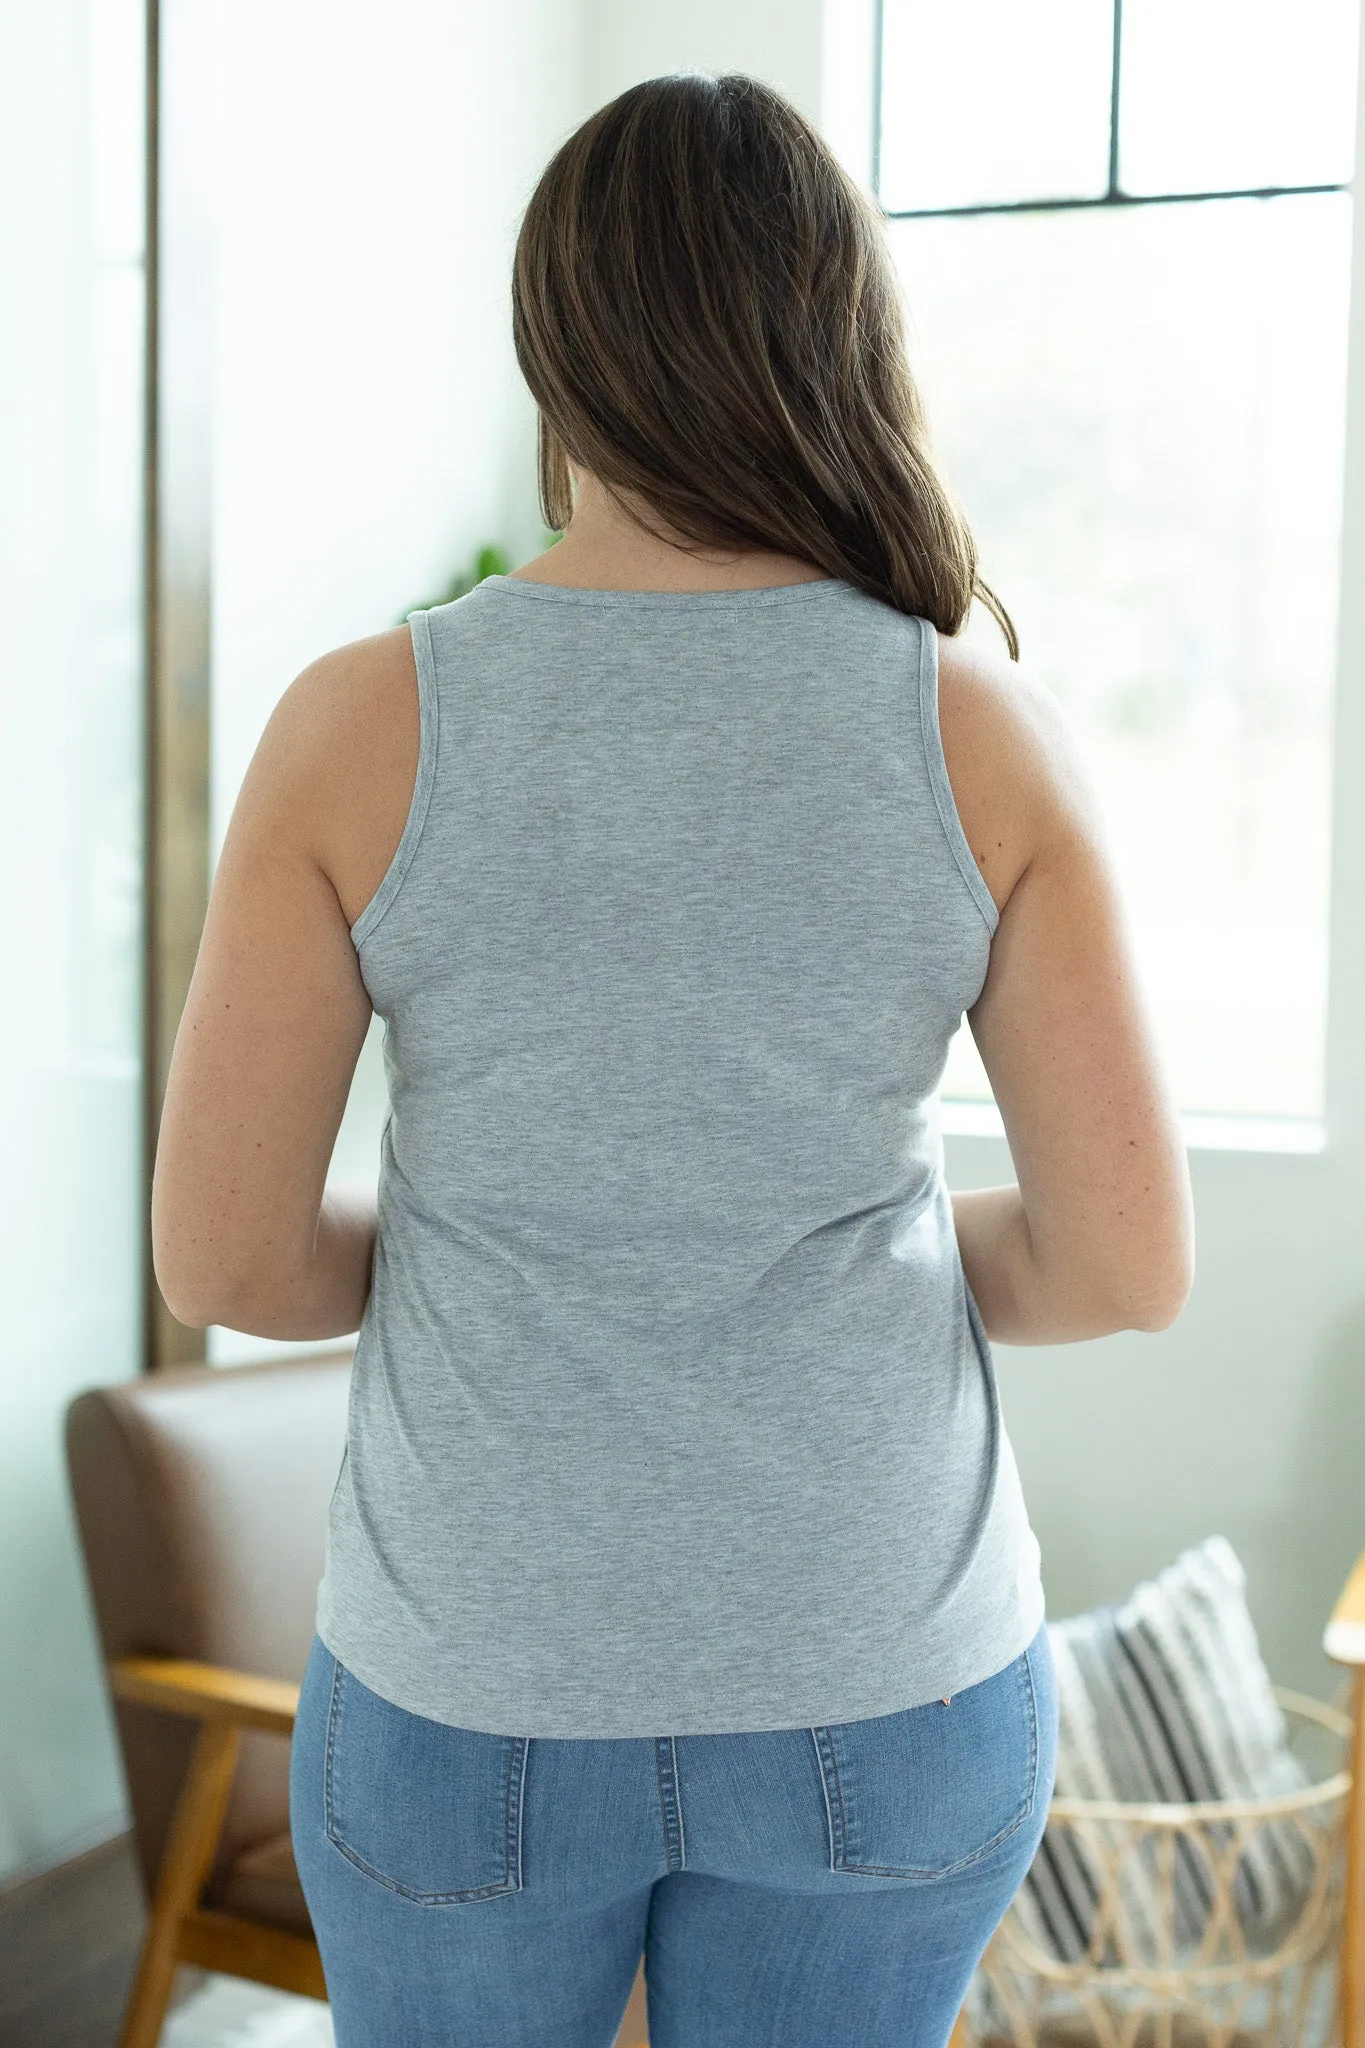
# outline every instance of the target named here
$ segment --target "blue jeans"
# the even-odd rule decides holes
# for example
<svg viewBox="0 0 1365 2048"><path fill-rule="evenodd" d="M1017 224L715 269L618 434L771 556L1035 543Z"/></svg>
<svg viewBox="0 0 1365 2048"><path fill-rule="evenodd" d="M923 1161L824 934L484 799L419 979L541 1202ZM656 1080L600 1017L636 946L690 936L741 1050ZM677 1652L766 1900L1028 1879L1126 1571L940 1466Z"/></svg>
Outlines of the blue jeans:
<svg viewBox="0 0 1365 2048"><path fill-rule="evenodd" d="M1043 1831L1055 1769L1057 1700L1046 1629L1006 1668L951 1699L839 1725L748 1733L589 1739L501 1736L434 1722L387 1703L313 1640L291 1752L291 1828L298 1868L320 1947L340 2048L611 2048L643 1953L651 2048L943 2048L982 1950L1024 1877Z"/></svg>

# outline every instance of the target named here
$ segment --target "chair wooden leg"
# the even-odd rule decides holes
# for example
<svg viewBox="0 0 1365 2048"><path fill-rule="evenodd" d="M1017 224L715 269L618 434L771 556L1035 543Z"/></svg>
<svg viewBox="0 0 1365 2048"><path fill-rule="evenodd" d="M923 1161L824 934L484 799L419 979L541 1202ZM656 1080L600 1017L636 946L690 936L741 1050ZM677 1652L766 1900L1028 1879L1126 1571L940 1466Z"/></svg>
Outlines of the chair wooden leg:
<svg viewBox="0 0 1365 2048"><path fill-rule="evenodd" d="M638 1965L630 1996L612 2048L649 2048L647 2033L647 1996L642 1958Z"/></svg>
<svg viewBox="0 0 1365 2048"><path fill-rule="evenodd" d="M1365 2048L1365 1667L1357 1667L1353 1691L1353 1731L1351 1747L1352 1785L1347 1807L1346 1873L1340 1963L1339 2004L1342 2048Z"/></svg>
<svg viewBox="0 0 1365 2048"><path fill-rule="evenodd" d="M195 1909L213 1861L236 1766L240 1737L239 1727L227 1722L205 1722L200 1729L165 1851L144 1942L119 2041L119 2048L157 2048L177 1965L180 1928L184 1917Z"/></svg>

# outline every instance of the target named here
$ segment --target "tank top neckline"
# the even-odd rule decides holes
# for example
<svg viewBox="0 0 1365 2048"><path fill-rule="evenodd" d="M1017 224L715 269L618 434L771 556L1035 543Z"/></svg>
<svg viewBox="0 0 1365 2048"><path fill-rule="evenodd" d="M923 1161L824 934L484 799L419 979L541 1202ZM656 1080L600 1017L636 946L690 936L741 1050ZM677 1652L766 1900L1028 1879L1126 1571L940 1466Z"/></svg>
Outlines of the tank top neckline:
<svg viewBox="0 0 1365 2048"><path fill-rule="evenodd" d="M485 591L491 586L512 596L566 603L617 608L689 608L745 607L808 599L814 594L834 587L846 592L853 587L836 577L821 577L795 583L730 590L692 591L682 592L602 589L528 581L505 573L487 576L474 588Z"/></svg>

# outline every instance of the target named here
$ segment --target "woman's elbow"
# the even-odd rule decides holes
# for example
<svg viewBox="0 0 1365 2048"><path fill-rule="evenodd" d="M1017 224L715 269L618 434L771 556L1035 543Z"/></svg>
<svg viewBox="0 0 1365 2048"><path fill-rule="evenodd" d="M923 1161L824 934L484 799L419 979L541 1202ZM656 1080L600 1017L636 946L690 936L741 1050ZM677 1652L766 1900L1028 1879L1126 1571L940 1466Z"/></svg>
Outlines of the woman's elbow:
<svg viewBox="0 0 1365 2048"><path fill-rule="evenodd" d="M179 1322L191 1329L205 1329L224 1321L222 1289L204 1278L178 1266L174 1260L164 1255L159 1255L153 1250L153 1270L158 1288L169 1312Z"/></svg>
<svg viewBox="0 0 1365 2048"><path fill-rule="evenodd" d="M1132 1317L1123 1327L1146 1333L1156 1333L1170 1328L1178 1319L1189 1296L1185 1294L1168 1297L1156 1305L1146 1307Z"/></svg>
<svg viewBox="0 0 1365 2048"><path fill-rule="evenodd" d="M1192 1253L1172 1258L1160 1272L1148 1277L1141 1287L1129 1289L1126 1295L1116 1306L1123 1319L1116 1327L1154 1334L1170 1327L1179 1319L1192 1291L1194 1273Z"/></svg>
<svg viewBox="0 0 1365 2048"><path fill-rule="evenodd" d="M169 1312L188 1328L202 1329L219 1324L233 1328L245 1327L233 1320L244 1290L225 1259L203 1235L196 1235L181 1215L172 1223L163 1215L152 1215L152 1263L155 1280Z"/></svg>

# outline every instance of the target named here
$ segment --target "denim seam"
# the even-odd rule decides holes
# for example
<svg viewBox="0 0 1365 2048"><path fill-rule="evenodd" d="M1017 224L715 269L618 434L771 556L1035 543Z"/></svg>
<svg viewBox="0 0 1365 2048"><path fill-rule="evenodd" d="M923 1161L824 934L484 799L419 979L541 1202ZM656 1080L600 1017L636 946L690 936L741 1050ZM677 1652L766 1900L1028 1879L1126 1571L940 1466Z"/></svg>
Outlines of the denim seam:
<svg viewBox="0 0 1365 2048"><path fill-rule="evenodd" d="M831 1870L849 1868L842 1860L847 1839L846 1820L842 1789L834 1746L828 1728L822 1726L811 1730L815 1743L830 1826ZM831 1797L831 1779L834 1793Z"/></svg>
<svg viewBox="0 0 1365 2048"><path fill-rule="evenodd" d="M1026 1796L1019 1812L994 1836L967 1856L951 1864L932 1869L867 1865L835 1860L830 1867L836 1871L903 1878L910 1881L928 1881L956 1874L973 1866L1012 1837L1033 1814L1036 1802L1038 1741L1038 1714L1029 1653L1025 1651L1018 1660L1017 1680L1021 1696L1027 1695L1030 1746ZM830 1759L842 1812L842 1794L831 1744Z"/></svg>
<svg viewBox="0 0 1365 2048"><path fill-rule="evenodd" d="M1030 1704L1031 1744L1028 1805L1026 1817L1030 1817L1036 1809L1037 1799L1037 1778L1039 1717L1036 1687L1033 1674L1033 1644L1024 1651L1024 1663L1028 1678Z"/></svg>
<svg viewBox="0 0 1365 2048"><path fill-rule="evenodd" d="M517 1831L518 1869L515 1884L505 1879L480 1887L439 1893L418 1891L385 1874L370 1864L343 1839L335 1822L333 1796L333 1762L336 1728L341 1715L340 1682L342 1667L339 1659L334 1658L326 1737L324 1784L325 1832L331 1845L355 1867L367 1876L400 1896L420 1905L441 1905L499 1895L520 1888L519 1847L520 1827ZM507 1804L510 1809L511 1776L515 1749L509 1753ZM510 1876L509 1842L505 1841L504 1851ZM526 1738L513 1738L514 1745L522 1745Z"/></svg>
<svg viewBox="0 0 1365 2048"><path fill-rule="evenodd" d="M505 1865L510 1889L521 1889L521 1823L526 1763L530 1738L520 1736L513 1738L508 1757L508 1770L505 1798ZM514 1781L516 1786L515 1811L513 1797ZM515 1881L511 1877L515 1866Z"/></svg>
<svg viewBox="0 0 1365 2048"><path fill-rule="evenodd" d="M678 1866L679 1870L687 1868L684 1813L682 1793L675 1739L670 1733L669 1745L673 1794L677 1820Z"/></svg>
<svg viewBox="0 0 1365 2048"><path fill-rule="evenodd" d="M669 1870L686 1868L685 1838L676 1751L673 1736L655 1737L656 1777L659 1793L666 1865ZM662 1759L663 1746L667 1742L670 1760L669 1772L672 1788L671 1802L676 1815L676 1831L670 1821L670 1797L665 1781ZM673 1845L676 1833L678 1863L673 1862Z"/></svg>

